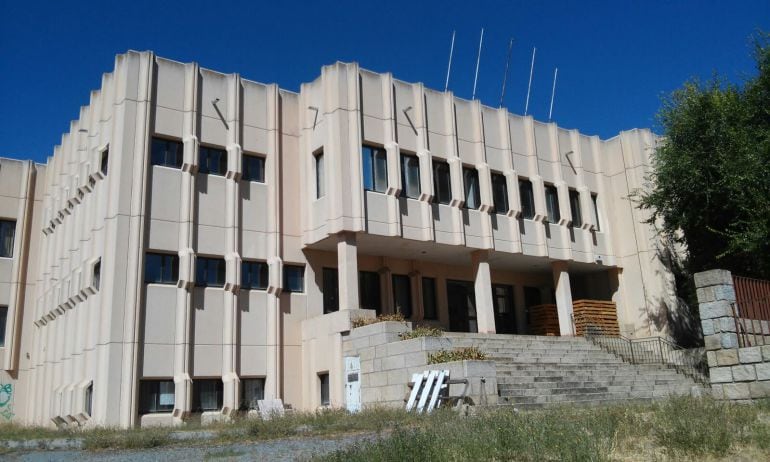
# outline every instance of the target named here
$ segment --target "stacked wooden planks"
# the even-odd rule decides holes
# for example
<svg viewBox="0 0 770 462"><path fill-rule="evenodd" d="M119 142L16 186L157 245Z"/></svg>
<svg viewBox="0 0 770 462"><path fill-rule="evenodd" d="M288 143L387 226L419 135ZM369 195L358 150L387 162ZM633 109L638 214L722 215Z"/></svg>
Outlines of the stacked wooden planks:
<svg viewBox="0 0 770 462"><path fill-rule="evenodd" d="M592 300L575 300L573 303L573 312L576 336L584 336L587 332L590 334L600 335L619 336L619 330L616 307L614 302L610 301Z"/></svg>
<svg viewBox="0 0 770 462"><path fill-rule="evenodd" d="M530 319L530 335L542 335L559 336L560 334L559 322L557 308L555 304L543 304L529 307Z"/></svg>

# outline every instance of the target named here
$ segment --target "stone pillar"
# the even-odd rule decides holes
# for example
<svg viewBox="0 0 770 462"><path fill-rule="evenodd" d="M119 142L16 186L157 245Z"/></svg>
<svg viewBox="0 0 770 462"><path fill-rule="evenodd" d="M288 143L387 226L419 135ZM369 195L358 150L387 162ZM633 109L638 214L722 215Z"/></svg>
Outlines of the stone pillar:
<svg viewBox="0 0 770 462"><path fill-rule="evenodd" d="M491 275L488 260L488 251L483 250L479 250L472 253L472 263L474 274L474 287L477 319L478 333L496 333L495 324L494 307L494 303L491 284Z"/></svg>
<svg viewBox="0 0 770 462"><path fill-rule="evenodd" d="M337 234L338 274L339 296L339 308L343 310L360 308L359 293L357 255L356 237L355 233L345 232Z"/></svg>
<svg viewBox="0 0 770 462"><path fill-rule="evenodd" d="M569 336L574 335L572 315L573 317L573 311L572 298L567 261L557 261L552 264L552 269L555 288L556 302L561 336Z"/></svg>

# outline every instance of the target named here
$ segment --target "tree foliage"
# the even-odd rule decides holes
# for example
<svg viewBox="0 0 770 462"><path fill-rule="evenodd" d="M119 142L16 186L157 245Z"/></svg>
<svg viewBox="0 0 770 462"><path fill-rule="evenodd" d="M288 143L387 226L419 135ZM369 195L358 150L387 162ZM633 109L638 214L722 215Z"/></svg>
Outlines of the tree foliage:
<svg viewBox="0 0 770 462"><path fill-rule="evenodd" d="M651 212L650 223L661 225L661 232L674 241L684 245L687 250L686 266L690 273L717 268L729 269L735 274L770 279L770 35L760 33L754 40L754 51L758 72L741 86L728 84L716 75L708 82L690 81L670 95L664 102L657 118L665 136L653 155L653 172L648 190L639 194L639 206Z"/></svg>

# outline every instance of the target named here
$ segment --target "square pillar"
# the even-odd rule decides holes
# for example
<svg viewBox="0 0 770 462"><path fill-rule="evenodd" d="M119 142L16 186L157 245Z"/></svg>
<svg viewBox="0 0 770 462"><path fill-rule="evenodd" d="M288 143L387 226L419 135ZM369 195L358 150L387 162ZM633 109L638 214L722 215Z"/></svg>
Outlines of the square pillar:
<svg viewBox="0 0 770 462"><path fill-rule="evenodd" d="M355 233L345 232L337 234L338 275L339 295L339 306L341 310L356 309L360 309L359 292L356 237Z"/></svg>
<svg viewBox="0 0 770 462"><path fill-rule="evenodd" d="M484 250L480 250L472 253L472 263L474 274L474 288L476 307L478 333L496 333L493 296L491 284L491 275L488 260L488 251Z"/></svg>
<svg viewBox="0 0 770 462"><path fill-rule="evenodd" d="M572 298L567 261L557 261L552 264L553 279L554 279L556 302L561 336L570 336L574 335L572 318L573 312Z"/></svg>

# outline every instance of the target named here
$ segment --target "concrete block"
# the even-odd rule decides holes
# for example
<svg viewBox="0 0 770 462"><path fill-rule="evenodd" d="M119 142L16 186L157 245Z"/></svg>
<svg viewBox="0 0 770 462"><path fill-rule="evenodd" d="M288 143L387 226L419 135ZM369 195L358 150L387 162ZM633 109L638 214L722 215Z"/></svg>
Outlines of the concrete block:
<svg viewBox="0 0 770 462"><path fill-rule="evenodd" d="M362 388L361 393L362 404L377 404L380 400L380 393L379 395L380 387L374 388Z"/></svg>
<svg viewBox="0 0 770 462"><path fill-rule="evenodd" d="M717 269L696 273L694 276L695 284L697 288L701 288L711 286L728 284L732 286L732 277L730 271Z"/></svg>
<svg viewBox="0 0 770 462"><path fill-rule="evenodd" d="M719 325L717 328L717 320L714 320L715 326L715 331L717 329L723 333L728 332L736 332L736 328L735 319L731 317L721 318L718 321Z"/></svg>
<svg viewBox="0 0 770 462"><path fill-rule="evenodd" d="M744 348L740 348L737 350L739 359L741 364L757 363L762 361L762 353L760 347L746 347Z"/></svg>
<svg viewBox="0 0 770 462"><path fill-rule="evenodd" d="M389 356L402 355L407 353L411 353L422 350L422 342L420 338L414 339L399 341L388 344L387 352Z"/></svg>
<svg viewBox="0 0 770 462"><path fill-rule="evenodd" d="M370 348L365 348L358 351L361 361L369 360L373 360L375 357L375 348L369 347Z"/></svg>
<svg viewBox="0 0 770 462"><path fill-rule="evenodd" d="M750 391L748 383L733 383L729 384L723 384L724 395L726 399L733 400L743 400L750 399Z"/></svg>
<svg viewBox="0 0 770 462"><path fill-rule="evenodd" d="M423 351L418 352L410 353L404 355L404 359L405 367L427 367L427 354Z"/></svg>
<svg viewBox="0 0 770 462"><path fill-rule="evenodd" d="M750 392L750 397L753 399L770 398L770 381L758 381L749 384Z"/></svg>
<svg viewBox="0 0 770 462"><path fill-rule="evenodd" d="M699 305L700 319L712 319L732 316L731 315L732 311L730 303L727 301L718 300L713 302L703 303Z"/></svg>
<svg viewBox="0 0 770 462"><path fill-rule="evenodd" d="M739 364L738 353L738 349L733 349L731 350L720 350L715 352L716 360L718 366L731 366Z"/></svg>
<svg viewBox="0 0 770 462"><path fill-rule="evenodd" d="M764 380L770 380L770 362L763 363L754 365L757 377L757 380L763 381Z"/></svg>
<svg viewBox="0 0 770 462"><path fill-rule="evenodd" d="M737 334L733 333L720 333L721 338L721 342L722 348L729 349L738 347L738 339Z"/></svg>
<svg viewBox="0 0 770 462"><path fill-rule="evenodd" d="M713 289L716 300L726 300L732 302L736 302L736 296L733 284L729 284L727 285L722 285L714 286Z"/></svg>
<svg viewBox="0 0 770 462"><path fill-rule="evenodd" d="M716 333L714 326L714 320L710 319L703 319L702 321L701 319L702 332L704 336L712 335Z"/></svg>
<svg viewBox="0 0 770 462"><path fill-rule="evenodd" d="M703 287L696 290L697 299L699 304L711 302L716 300L714 292L714 287Z"/></svg>
<svg viewBox="0 0 770 462"><path fill-rule="evenodd" d="M732 369L733 380L736 382L741 382L756 381L756 375L754 365L740 365L738 366L733 366Z"/></svg>
<svg viewBox="0 0 770 462"><path fill-rule="evenodd" d="M362 383L369 387L380 387L384 386L388 384L388 372L384 371L376 372L369 374L364 375L362 378Z"/></svg>
<svg viewBox="0 0 770 462"><path fill-rule="evenodd" d="M375 358L373 361L373 371L377 372L378 371L382 371L382 359L380 358Z"/></svg>
<svg viewBox="0 0 770 462"><path fill-rule="evenodd" d="M712 368L718 366L717 360L716 351L708 351L706 352L708 367Z"/></svg>
<svg viewBox="0 0 770 462"><path fill-rule="evenodd" d="M409 383L410 378L406 370L407 369L395 369L387 372L387 385L404 385Z"/></svg>
<svg viewBox="0 0 770 462"><path fill-rule="evenodd" d="M770 361L770 344L761 347L764 362L765 361Z"/></svg>
<svg viewBox="0 0 770 462"><path fill-rule="evenodd" d="M710 369L710 380L712 384L717 383L727 383L733 381L731 367L717 367Z"/></svg>
<svg viewBox="0 0 770 462"><path fill-rule="evenodd" d="M362 374L370 373L374 372L373 365L373 360L361 360L360 365Z"/></svg>
<svg viewBox="0 0 770 462"><path fill-rule="evenodd" d="M405 359L403 355L399 355L397 356L391 356L382 358L382 370L386 370L399 369L405 366L404 358Z"/></svg>
<svg viewBox="0 0 770 462"><path fill-rule="evenodd" d="M722 348L721 339L721 334L710 335L704 336L704 341L705 349L709 351L715 350L719 350Z"/></svg>
<svg viewBox="0 0 770 462"><path fill-rule="evenodd" d="M377 345L375 348L375 357L378 358L384 358L388 356L387 344L382 344L384 345Z"/></svg>
<svg viewBox="0 0 770 462"><path fill-rule="evenodd" d="M399 385L389 385L381 388L381 399L384 401L403 401L406 394L408 388L406 383ZM748 395L748 389L747 392Z"/></svg>
<svg viewBox="0 0 770 462"><path fill-rule="evenodd" d="M714 399L718 399L719 400L724 399L724 396L723 385L719 384L713 384L711 387L711 394Z"/></svg>

